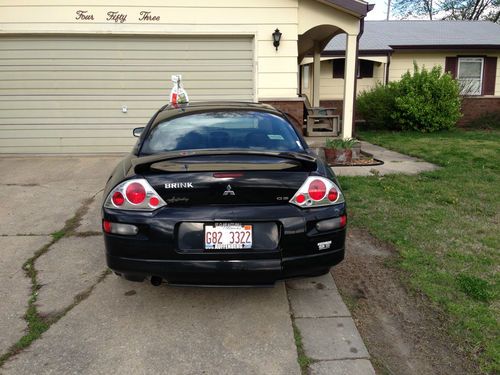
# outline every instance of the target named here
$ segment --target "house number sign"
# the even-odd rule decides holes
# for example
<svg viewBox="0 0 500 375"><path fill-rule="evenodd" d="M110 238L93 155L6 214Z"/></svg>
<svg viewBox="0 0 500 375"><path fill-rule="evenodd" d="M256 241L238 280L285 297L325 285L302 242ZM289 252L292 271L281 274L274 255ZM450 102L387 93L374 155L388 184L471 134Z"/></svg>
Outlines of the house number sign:
<svg viewBox="0 0 500 375"><path fill-rule="evenodd" d="M104 15L105 21L113 23L127 23L129 14L118 11L107 11ZM144 22L160 22L160 16L154 14L150 11L143 10L135 14L137 21ZM96 17L93 13L87 10L77 10L75 13L75 20L82 22L83 21L94 21Z"/></svg>

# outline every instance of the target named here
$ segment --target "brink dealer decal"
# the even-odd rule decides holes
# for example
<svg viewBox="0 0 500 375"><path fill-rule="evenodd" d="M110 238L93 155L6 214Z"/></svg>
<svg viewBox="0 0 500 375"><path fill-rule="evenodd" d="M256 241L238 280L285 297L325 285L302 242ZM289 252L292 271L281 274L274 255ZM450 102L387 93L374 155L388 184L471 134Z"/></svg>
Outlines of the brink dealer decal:
<svg viewBox="0 0 500 375"><path fill-rule="evenodd" d="M164 185L165 189L172 189L189 188L194 188L194 187L192 182L181 182L179 183L167 183Z"/></svg>

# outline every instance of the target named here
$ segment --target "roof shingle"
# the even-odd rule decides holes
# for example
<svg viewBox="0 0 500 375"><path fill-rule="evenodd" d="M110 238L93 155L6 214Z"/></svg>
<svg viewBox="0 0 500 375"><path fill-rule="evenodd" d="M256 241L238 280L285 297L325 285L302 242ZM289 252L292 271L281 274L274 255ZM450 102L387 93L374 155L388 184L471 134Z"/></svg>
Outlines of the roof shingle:
<svg viewBox="0 0 500 375"><path fill-rule="evenodd" d="M476 46L500 46L500 25L486 21L366 21L364 33L360 40L360 51L367 51L374 50L381 51L385 50L390 51L399 47L418 47L461 46L471 47ZM325 49L325 53L345 51L345 34L341 34L331 40Z"/></svg>

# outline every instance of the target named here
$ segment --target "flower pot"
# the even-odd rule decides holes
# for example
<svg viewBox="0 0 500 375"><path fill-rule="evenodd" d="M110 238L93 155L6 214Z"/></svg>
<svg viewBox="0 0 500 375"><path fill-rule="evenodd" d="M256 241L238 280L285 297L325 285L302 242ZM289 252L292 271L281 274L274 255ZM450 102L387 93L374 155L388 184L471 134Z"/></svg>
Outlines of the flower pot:
<svg viewBox="0 0 500 375"><path fill-rule="evenodd" d="M325 155L326 161L330 164L350 164L352 161L352 153L353 155L352 149L329 149L325 148Z"/></svg>
<svg viewBox="0 0 500 375"><path fill-rule="evenodd" d="M337 150L326 148L324 148L324 150L325 160L326 160L328 164L333 164L335 159L335 151Z"/></svg>

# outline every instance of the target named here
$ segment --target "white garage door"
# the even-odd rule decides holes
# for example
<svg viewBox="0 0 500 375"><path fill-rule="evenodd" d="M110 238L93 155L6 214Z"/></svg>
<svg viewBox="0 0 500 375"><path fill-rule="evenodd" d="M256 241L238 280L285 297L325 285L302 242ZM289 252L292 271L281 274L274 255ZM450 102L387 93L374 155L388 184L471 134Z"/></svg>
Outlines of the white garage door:
<svg viewBox="0 0 500 375"><path fill-rule="evenodd" d="M131 128L143 126L157 109L168 102L171 86L171 74L182 74L184 85L192 101L213 100L231 100L252 101L254 89L253 56L253 40L247 37L154 37L44 36L16 37L0 37L0 153L83 153L129 151L135 139L131 137Z"/></svg>

